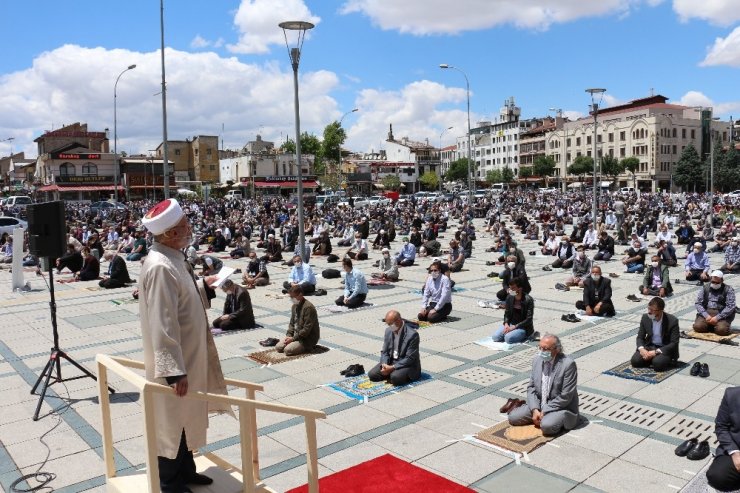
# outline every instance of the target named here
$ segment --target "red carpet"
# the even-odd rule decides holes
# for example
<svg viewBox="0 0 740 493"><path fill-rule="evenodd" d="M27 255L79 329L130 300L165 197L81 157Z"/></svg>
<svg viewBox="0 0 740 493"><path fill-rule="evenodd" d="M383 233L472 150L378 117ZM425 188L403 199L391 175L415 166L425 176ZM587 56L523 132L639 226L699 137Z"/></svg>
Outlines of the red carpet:
<svg viewBox="0 0 740 493"><path fill-rule="evenodd" d="M325 477L319 480L319 488L321 493L412 493L416 492L431 493L462 493L474 491L468 488L390 455L390 453ZM305 485L291 490L286 493L307 493L309 488Z"/></svg>

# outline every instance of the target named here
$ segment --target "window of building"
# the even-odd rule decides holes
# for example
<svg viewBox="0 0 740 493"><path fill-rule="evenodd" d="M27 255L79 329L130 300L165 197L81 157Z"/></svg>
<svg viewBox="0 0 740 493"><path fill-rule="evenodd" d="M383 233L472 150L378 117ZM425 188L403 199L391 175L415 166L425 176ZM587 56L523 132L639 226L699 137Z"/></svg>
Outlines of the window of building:
<svg viewBox="0 0 740 493"><path fill-rule="evenodd" d="M625 147L621 147L620 149L619 156L623 158L624 157L626 157L626 149Z"/></svg>
<svg viewBox="0 0 740 493"><path fill-rule="evenodd" d="M591 145L592 141L592 137L590 135L586 137L586 145Z"/></svg>
<svg viewBox="0 0 740 493"><path fill-rule="evenodd" d="M623 141L626 139L626 133L625 131L621 131L620 134L620 140Z"/></svg>
<svg viewBox="0 0 740 493"><path fill-rule="evenodd" d="M686 137L686 128L682 128L682 138L685 139Z"/></svg>
<svg viewBox="0 0 740 493"><path fill-rule="evenodd" d="M602 136L603 135L599 134L597 136L597 143L602 143Z"/></svg>
<svg viewBox="0 0 740 493"><path fill-rule="evenodd" d="M210 170L211 171L216 171L217 167L216 165L211 165L209 166Z"/></svg>
<svg viewBox="0 0 740 493"><path fill-rule="evenodd" d="M75 166L71 163L62 163L64 164L60 165L59 172L60 177L64 177L75 176L76 174Z"/></svg>
<svg viewBox="0 0 740 493"><path fill-rule="evenodd" d="M95 164L91 163L87 163L82 166L82 176L97 176L97 167Z"/></svg>
<svg viewBox="0 0 740 493"><path fill-rule="evenodd" d="M586 154L589 157L593 156L592 155L592 151L589 149Z"/></svg>
<svg viewBox="0 0 740 493"><path fill-rule="evenodd" d="M211 156L212 154L212 150L211 148L207 148L206 151L207 156Z"/></svg>
<svg viewBox="0 0 740 493"><path fill-rule="evenodd" d="M674 127L672 130L672 137L675 138L677 137L677 129Z"/></svg>
<svg viewBox="0 0 740 493"><path fill-rule="evenodd" d="M691 129L691 139L695 139L695 129Z"/></svg>
<svg viewBox="0 0 740 493"><path fill-rule="evenodd" d="M613 142L614 140L614 135L613 133L609 133L608 136L608 142Z"/></svg>
<svg viewBox="0 0 740 493"><path fill-rule="evenodd" d="M197 156L199 155L199 149L195 148L197 149L194 149L194 155Z"/></svg>
<svg viewBox="0 0 740 493"><path fill-rule="evenodd" d="M181 152L180 149L175 149L175 155L178 156L182 153Z"/></svg>
<svg viewBox="0 0 740 493"><path fill-rule="evenodd" d="M727 140L727 133L725 130L722 135L722 140L725 141Z"/></svg>
<svg viewBox="0 0 740 493"><path fill-rule="evenodd" d="M677 154L677 147L678 146L674 145L672 146L672 150L674 155Z"/></svg>
<svg viewBox="0 0 740 493"><path fill-rule="evenodd" d="M571 139L569 138L567 138L566 145L568 147L572 146L571 145Z"/></svg>
<svg viewBox="0 0 740 493"><path fill-rule="evenodd" d="M610 157L614 157L614 149L612 148L610 148L608 152Z"/></svg>
<svg viewBox="0 0 740 493"><path fill-rule="evenodd" d="M578 137L576 139L576 147L581 146L581 139L582 138Z"/></svg>
<svg viewBox="0 0 740 493"><path fill-rule="evenodd" d="M566 163L571 161L571 153L567 153L566 156Z"/></svg>

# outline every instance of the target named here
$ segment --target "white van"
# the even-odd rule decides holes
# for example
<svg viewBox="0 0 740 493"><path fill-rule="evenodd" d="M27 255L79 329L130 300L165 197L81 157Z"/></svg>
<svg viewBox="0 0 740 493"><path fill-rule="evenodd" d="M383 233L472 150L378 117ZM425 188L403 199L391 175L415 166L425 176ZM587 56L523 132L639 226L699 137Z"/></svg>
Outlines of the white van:
<svg viewBox="0 0 740 493"><path fill-rule="evenodd" d="M635 193L635 188L633 187L623 187L619 189L619 193L624 194L631 193Z"/></svg>
<svg viewBox="0 0 740 493"><path fill-rule="evenodd" d="M499 194L503 192L503 191L507 191L510 189L509 188L508 184L504 183L495 183L497 184L493 184L491 188L491 192L494 194Z"/></svg>
<svg viewBox="0 0 740 493"><path fill-rule="evenodd" d="M227 200L238 199L242 199L243 197L242 192L237 190L231 190L229 191L228 191L224 198Z"/></svg>
<svg viewBox="0 0 740 493"><path fill-rule="evenodd" d="M11 196L6 199L4 206L9 207L20 207L24 208L28 205L32 204L33 202L31 198L27 196Z"/></svg>

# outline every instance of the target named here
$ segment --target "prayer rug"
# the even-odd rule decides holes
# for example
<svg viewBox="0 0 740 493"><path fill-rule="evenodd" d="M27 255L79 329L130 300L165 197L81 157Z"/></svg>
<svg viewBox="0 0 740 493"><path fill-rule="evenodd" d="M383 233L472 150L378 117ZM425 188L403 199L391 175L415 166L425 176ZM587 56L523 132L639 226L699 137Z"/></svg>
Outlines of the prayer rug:
<svg viewBox="0 0 740 493"><path fill-rule="evenodd" d="M367 285L370 286L377 286L392 285L393 283L401 281L400 277L397 281L393 281L384 279L370 278L371 279L367 279Z"/></svg>
<svg viewBox="0 0 740 493"><path fill-rule="evenodd" d="M503 342L494 342L491 337L486 337L473 343L487 348L492 350L499 351L512 351L513 347L521 344L510 344Z"/></svg>
<svg viewBox="0 0 740 493"><path fill-rule="evenodd" d="M628 361L602 373L606 375L610 375L622 378L636 380L654 384L660 383L675 373L680 371L688 366L688 364L680 361L675 363L669 370L662 372L657 372L651 368L632 368L630 361Z"/></svg>
<svg viewBox="0 0 740 493"><path fill-rule="evenodd" d="M292 356L287 356L283 353L278 353L275 348L251 353L246 357L263 364L277 364L313 355L320 354L330 351L329 347L318 345L310 352ZM229 333L234 331L225 331Z"/></svg>
<svg viewBox="0 0 740 493"><path fill-rule="evenodd" d="M350 308L346 306L332 305L321 307L330 312L336 313L352 311L360 310L372 307L375 305L371 303L364 303L356 308Z"/></svg>
<svg viewBox="0 0 740 493"><path fill-rule="evenodd" d="M319 479L319 488L322 493L403 493L415 492L434 493L465 493L475 491L466 487L388 454L329 475ZM286 493L308 493L308 485L304 485L297 488L291 489Z"/></svg>
<svg viewBox="0 0 740 493"><path fill-rule="evenodd" d="M719 343L722 339L730 340L737 337L740 333L736 332L732 332L728 335L724 336L721 336L711 332L701 333L692 330L687 333L691 338L696 339Z"/></svg>
<svg viewBox="0 0 740 493"><path fill-rule="evenodd" d="M376 397L415 386L433 378L428 373L422 373L420 379L412 383L401 386L395 386L385 381L375 382L371 382L366 374L347 378L327 385L325 386L336 391L352 399L357 400L362 402L368 399Z"/></svg>
<svg viewBox="0 0 740 493"><path fill-rule="evenodd" d="M110 302L116 305L131 304L139 303L137 299L129 298L127 299L110 300Z"/></svg>
<svg viewBox="0 0 740 493"><path fill-rule="evenodd" d="M107 289L99 286L89 286L85 288L85 289L89 291L101 291ZM124 288L127 286L123 286Z"/></svg>
<svg viewBox="0 0 740 493"><path fill-rule="evenodd" d="M433 325L431 322L425 321L420 321L417 319L413 319L408 322L410 322L415 325L416 325L415 330L417 330L429 327Z"/></svg>
<svg viewBox="0 0 740 493"><path fill-rule="evenodd" d="M77 279L72 278L70 279L59 279L55 282L59 283L64 284L68 283L79 282Z"/></svg>
<svg viewBox="0 0 740 493"><path fill-rule="evenodd" d="M529 453L554 438L556 436L547 437L543 435L541 429L537 428L533 425L517 426L512 426L506 421L503 422L482 431L475 435L475 438L502 448L519 453Z"/></svg>

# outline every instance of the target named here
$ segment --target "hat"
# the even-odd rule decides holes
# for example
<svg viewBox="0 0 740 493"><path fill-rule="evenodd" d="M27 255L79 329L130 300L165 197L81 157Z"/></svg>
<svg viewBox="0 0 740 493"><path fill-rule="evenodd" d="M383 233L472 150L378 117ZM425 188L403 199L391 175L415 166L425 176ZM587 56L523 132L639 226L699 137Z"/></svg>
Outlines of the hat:
<svg viewBox="0 0 740 493"><path fill-rule="evenodd" d="M710 277L717 277L721 279L723 279L723 272L720 270L716 270L711 273Z"/></svg>
<svg viewBox="0 0 740 493"><path fill-rule="evenodd" d="M167 199L158 203L148 211L142 220L142 224L154 235L160 235L172 228L185 216L177 200L173 199Z"/></svg>
<svg viewBox="0 0 740 493"><path fill-rule="evenodd" d="M389 249L388 248L384 248L380 251L383 253L389 252Z"/></svg>
<svg viewBox="0 0 740 493"><path fill-rule="evenodd" d="M213 265L213 261L210 257L206 257L205 256L204 261L208 266L212 266Z"/></svg>
<svg viewBox="0 0 740 493"><path fill-rule="evenodd" d="M381 234L385 234L385 230L382 230L381 228L380 233Z"/></svg>
<svg viewBox="0 0 740 493"><path fill-rule="evenodd" d="M695 242L693 246L696 247L702 247L702 243L697 241L698 242Z"/></svg>
<svg viewBox="0 0 740 493"><path fill-rule="evenodd" d="M409 240L409 238L407 237L403 237L402 240L404 242L408 242Z"/></svg>

